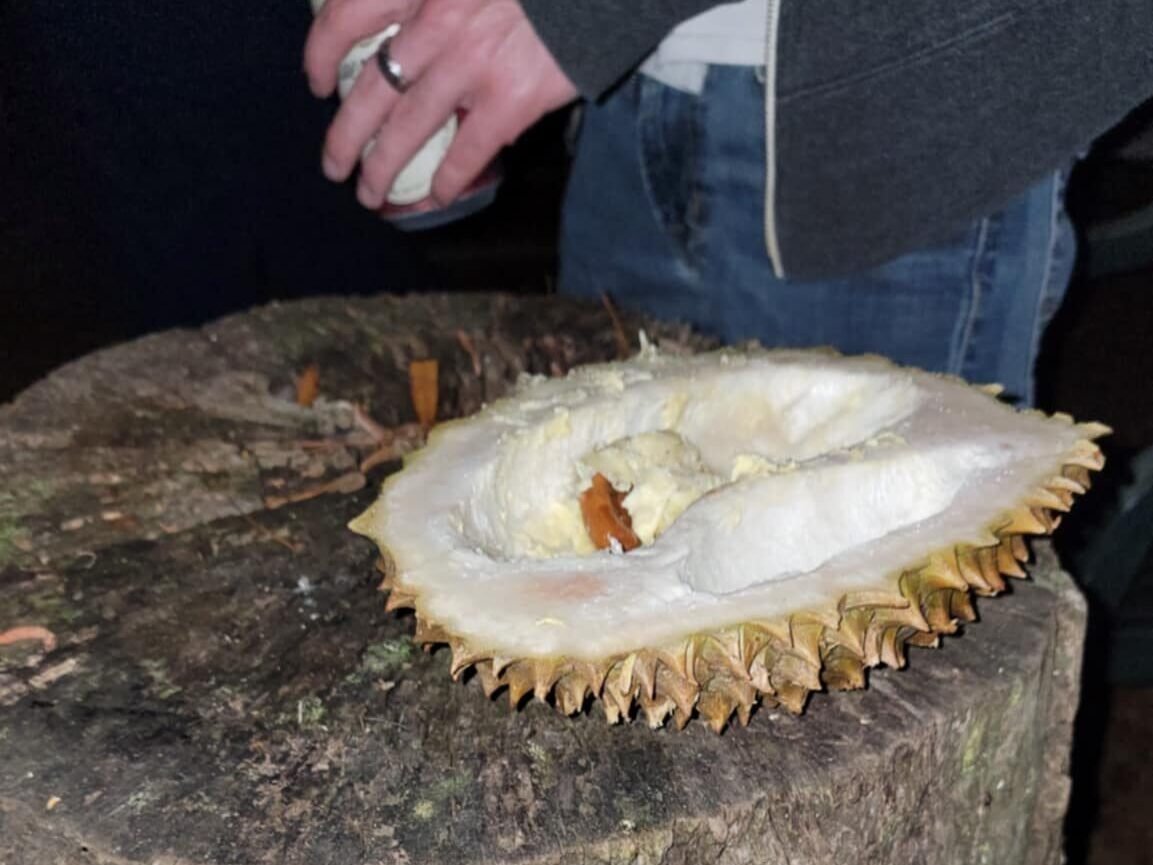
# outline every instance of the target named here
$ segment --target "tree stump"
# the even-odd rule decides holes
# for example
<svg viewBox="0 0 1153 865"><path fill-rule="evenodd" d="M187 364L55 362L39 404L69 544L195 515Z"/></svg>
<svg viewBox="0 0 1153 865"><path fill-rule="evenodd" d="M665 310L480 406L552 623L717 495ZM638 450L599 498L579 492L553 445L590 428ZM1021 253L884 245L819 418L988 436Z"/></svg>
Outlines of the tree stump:
<svg viewBox="0 0 1153 865"><path fill-rule="evenodd" d="M1079 594L1043 544L1029 582L980 606L981 620L938 650L912 650L908 671L874 670L866 692L816 695L798 718L761 709L746 728L651 731L642 724L609 727L597 713L569 719L536 702L517 713L448 677L448 652L420 653L409 640L412 619L384 614L371 545L344 529L415 438L407 368L410 360L438 359L441 417L467 412L499 394L522 372L559 373L577 363L617 356L641 322L556 298L426 297L323 300L264 308L199 330L165 333L88 357L59 371L0 409L0 634L0 842L3 863L181 863L463 863L1058 863L1085 613ZM673 351L701 346L682 329L649 325L651 335ZM361 474L360 463L374 451L378 467Z"/></svg>

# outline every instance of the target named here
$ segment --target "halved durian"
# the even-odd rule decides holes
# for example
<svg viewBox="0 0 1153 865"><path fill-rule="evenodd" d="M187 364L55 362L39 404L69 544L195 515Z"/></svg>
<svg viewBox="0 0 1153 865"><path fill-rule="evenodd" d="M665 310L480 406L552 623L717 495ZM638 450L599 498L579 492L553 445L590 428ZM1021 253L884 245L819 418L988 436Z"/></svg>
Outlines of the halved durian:
<svg viewBox="0 0 1153 865"><path fill-rule="evenodd" d="M598 697L610 722L642 714L654 728L671 716L679 728L697 713L719 732L735 712L743 724L759 700L800 713L811 690L863 688L868 666L903 666L905 644L929 646L974 616L969 593L995 595L1029 556L1023 535L1050 533L1104 459L1093 441L1109 429L1009 407L994 392L871 357L846 358L824 351L727 350L691 357L665 357L648 347L631 361L583 367L560 379L534 378L477 415L435 428L426 447L386 483L379 500L351 526L380 545L389 608L414 607L418 643L451 645L454 678L473 666L487 694L506 686L514 706L530 693L570 715ZM581 511L581 497L598 474L612 483L642 545L596 550Z"/></svg>

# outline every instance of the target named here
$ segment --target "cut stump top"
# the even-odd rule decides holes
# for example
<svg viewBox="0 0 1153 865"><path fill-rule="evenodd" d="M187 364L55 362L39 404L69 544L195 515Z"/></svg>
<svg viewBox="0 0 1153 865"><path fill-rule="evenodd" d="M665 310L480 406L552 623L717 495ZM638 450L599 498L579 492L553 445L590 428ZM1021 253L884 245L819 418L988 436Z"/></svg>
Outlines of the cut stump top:
<svg viewBox="0 0 1153 865"><path fill-rule="evenodd" d="M536 702L518 713L449 678L447 652L420 653L409 640L412 619L384 614L371 545L344 529L396 462L387 459L363 480L357 466L378 444L356 418L354 403L385 429L412 429L408 363L430 357L440 362L440 417L470 412L501 393L520 372L559 373L578 363L613 358L642 322L557 298L415 296L317 300L263 308L199 330L164 333L88 357L61 370L0 409L0 632L33 637L0 645L0 863L64 863L607 863L1058 862L1084 617L1082 599L1044 546L1028 583L980 607L981 621L937 651L913 649L909 671L874 670L866 692L815 696L800 719L761 709L748 726L715 735L698 723L683 732L606 724L598 714L569 719ZM651 336L674 350L701 346L684 329L647 324ZM315 365L318 399L308 408L296 404L299 377ZM411 440L399 435L395 457Z"/></svg>

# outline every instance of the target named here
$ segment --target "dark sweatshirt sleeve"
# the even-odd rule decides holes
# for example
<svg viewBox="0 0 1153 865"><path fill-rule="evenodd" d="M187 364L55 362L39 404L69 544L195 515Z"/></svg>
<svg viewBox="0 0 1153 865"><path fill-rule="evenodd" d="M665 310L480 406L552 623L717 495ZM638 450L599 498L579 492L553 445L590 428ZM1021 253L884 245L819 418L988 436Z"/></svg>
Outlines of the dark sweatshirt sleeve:
<svg viewBox="0 0 1153 865"><path fill-rule="evenodd" d="M582 95L591 99L598 98L631 71L677 24L721 3L716 0L521 0L523 7L538 35Z"/></svg>

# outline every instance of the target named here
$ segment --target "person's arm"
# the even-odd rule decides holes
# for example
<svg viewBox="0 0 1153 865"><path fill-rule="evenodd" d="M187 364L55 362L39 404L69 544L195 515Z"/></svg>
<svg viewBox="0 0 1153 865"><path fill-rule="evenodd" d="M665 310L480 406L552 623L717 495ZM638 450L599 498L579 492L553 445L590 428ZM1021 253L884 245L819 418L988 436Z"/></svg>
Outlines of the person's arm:
<svg viewBox="0 0 1153 865"><path fill-rule="evenodd" d="M622 79L650 53L667 33L680 23L717 5L725 5L714 0L566 0L521 0L521 4L535 31L557 63L586 99L596 99Z"/></svg>

